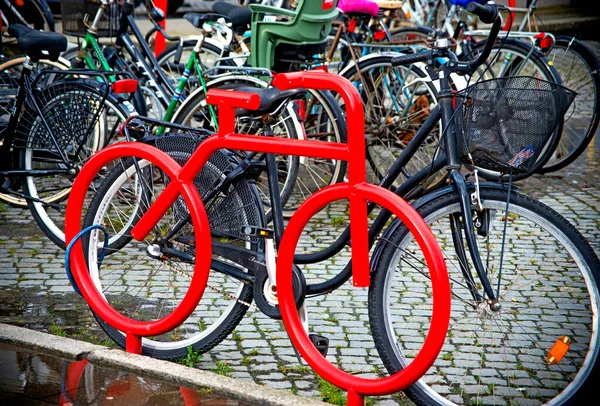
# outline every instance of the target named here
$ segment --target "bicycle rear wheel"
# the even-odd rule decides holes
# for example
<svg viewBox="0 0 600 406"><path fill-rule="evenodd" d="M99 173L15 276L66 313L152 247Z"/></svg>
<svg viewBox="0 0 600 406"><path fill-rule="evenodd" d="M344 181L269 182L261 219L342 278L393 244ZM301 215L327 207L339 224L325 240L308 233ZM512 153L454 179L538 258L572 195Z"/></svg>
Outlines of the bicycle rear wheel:
<svg viewBox="0 0 600 406"><path fill-rule="evenodd" d="M396 55L381 55L360 60L342 72L343 76L354 82L360 93L365 105L365 127L367 160L372 170L369 182L379 183L413 138L425 120L429 117L431 110L437 103L437 92L426 72L416 65L404 66L393 66L391 60ZM426 167L439 152L441 128L437 125L432 130L425 143L421 146L407 165L401 179L397 179L393 185L398 186L409 176ZM436 183L435 179L430 179L430 183Z"/></svg>
<svg viewBox="0 0 600 406"><path fill-rule="evenodd" d="M64 249L65 245L64 224L64 212L72 184L79 169L92 155L117 137L118 125L128 117L131 111L111 97L106 98L105 90L98 87L98 81L74 79L52 84L35 96L42 110L43 115L57 143L52 138L41 119L32 109L28 109L21 118L16 141L19 148L20 169L30 171L39 170L48 172L42 175L23 176L23 192L34 199L27 202L33 217L40 228L55 244ZM105 173L98 173L98 181L90 191L90 198Z"/></svg>
<svg viewBox="0 0 600 406"><path fill-rule="evenodd" d="M105 237L96 229L83 241L91 276L109 304L123 315L139 320L148 321L163 317L176 308L187 291L193 272L196 255L203 255L201 248L212 241L194 241L193 227L187 216L189 209L181 197L172 205L146 239L139 241L132 239L129 231L171 179L147 161L134 160L130 158L115 162L111 172L93 200L85 220L85 227L102 224L109 232L110 248L100 267L97 260ZM249 282L253 271L233 259L239 250L252 251L254 258L260 258L265 240L243 233L245 226L265 227L259 196L253 181L242 179L226 190L217 190L217 194L205 202L212 233L213 263L206 289L199 304L192 315L181 325L171 332L142 339L142 353L156 358L173 359L185 356L190 345L196 351L205 352L217 345L231 333L245 314L253 299L252 286ZM193 181L201 196L206 199L227 173L239 164L230 151L218 150ZM169 134L156 140L156 146L182 165L187 161L201 140L179 134ZM99 324L114 342L125 348L125 335L95 315ZM215 248L220 243L221 250ZM240 279L240 274L248 280Z"/></svg>
<svg viewBox="0 0 600 406"><path fill-rule="evenodd" d="M15 98L18 90L17 81L22 71L22 66L26 59L26 56L16 56L6 60L0 64L0 68L2 93L0 97L0 114L2 117L2 122L0 125L0 133L6 129L10 115L8 109ZM33 74L34 76L47 69L62 70L68 69L68 64L64 61L60 59L57 61L41 60L37 63L37 67ZM13 195L0 193L0 201L5 202L16 207L27 207L27 200ZM54 75L48 75L48 78L44 81L43 85L48 85L54 79Z"/></svg>
<svg viewBox="0 0 600 406"><path fill-rule="evenodd" d="M600 97L600 60L586 44L574 38L564 37L558 37L554 46L547 55L548 59L560 74L564 86L578 93L573 104L565 116L565 121L558 145L550 158L543 167L539 169L540 173L554 172L565 167L577 159L590 143L596 132L600 118L598 111L598 105Z"/></svg>
<svg viewBox="0 0 600 406"><path fill-rule="evenodd" d="M497 186L481 188L482 212L473 209L476 235L480 252L494 290L498 292L498 306L494 306L483 297L475 299L463 274L456 245L464 236L451 234L451 222L462 223L458 193L450 192L416 201L415 206L435 234L446 259L452 290L451 321L446 343L438 359L426 374L406 392L417 405L494 404L533 404L581 402L581 395L597 384L598 358L600 347L598 310L599 303L600 261L588 242L567 220L544 204L516 192L510 192L510 204L507 212L507 190ZM408 366L423 340L428 328L421 325L420 308L431 302L430 282L413 238L397 220L387 231L376 248L377 262L374 266L375 273L369 293L369 316L378 351L390 374ZM557 340L565 336L571 340L570 349L563 359L548 360L558 345Z"/></svg>

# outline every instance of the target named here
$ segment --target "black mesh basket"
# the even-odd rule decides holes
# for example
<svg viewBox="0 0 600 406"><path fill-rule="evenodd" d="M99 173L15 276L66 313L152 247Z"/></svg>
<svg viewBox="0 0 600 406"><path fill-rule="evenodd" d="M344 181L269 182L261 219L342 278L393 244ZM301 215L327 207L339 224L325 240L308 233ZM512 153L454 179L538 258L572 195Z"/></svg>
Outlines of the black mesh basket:
<svg viewBox="0 0 600 406"><path fill-rule="evenodd" d="M64 34L81 37L85 36L88 31L88 27L84 23L84 19L87 14L87 24L91 26L101 5L99 0L61 0L61 16L62 30ZM119 6L117 0L111 2L105 9L100 19L96 24L96 30L95 35L98 37L114 37L117 31L119 20Z"/></svg>
<svg viewBox="0 0 600 406"><path fill-rule="evenodd" d="M525 76L517 76L481 81L461 91L458 99L459 103L455 116L455 123L460 157L463 162L469 165L473 163L478 167L503 173L527 173L532 170L537 160L555 131L561 131L565 113L569 108L575 97L576 93L560 85L533 77Z"/></svg>

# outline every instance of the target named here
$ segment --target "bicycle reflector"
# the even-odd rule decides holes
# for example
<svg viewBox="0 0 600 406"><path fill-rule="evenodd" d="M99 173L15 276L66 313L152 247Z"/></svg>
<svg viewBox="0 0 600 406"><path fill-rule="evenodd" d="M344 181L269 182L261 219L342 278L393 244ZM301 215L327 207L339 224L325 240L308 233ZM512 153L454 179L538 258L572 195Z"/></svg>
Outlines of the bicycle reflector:
<svg viewBox="0 0 600 406"><path fill-rule="evenodd" d="M114 82L111 86L113 92L116 93L121 94L134 93L137 89L138 84L137 80L133 79L122 79Z"/></svg>
<svg viewBox="0 0 600 406"><path fill-rule="evenodd" d="M381 30L376 30L378 31L373 32L373 39L377 41L380 41L386 38L386 34L385 31Z"/></svg>
<svg viewBox="0 0 600 406"><path fill-rule="evenodd" d="M534 36L535 40L535 44L544 52L548 52L554 45L554 41L553 37L543 32L540 32Z"/></svg>
<svg viewBox="0 0 600 406"><path fill-rule="evenodd" d="M553 364L557 364L562 361L562 360L566 354L570 347L571 340L566 336L561 336L556 342L553 346L548 353L547 359L548 363Z"/></svg>

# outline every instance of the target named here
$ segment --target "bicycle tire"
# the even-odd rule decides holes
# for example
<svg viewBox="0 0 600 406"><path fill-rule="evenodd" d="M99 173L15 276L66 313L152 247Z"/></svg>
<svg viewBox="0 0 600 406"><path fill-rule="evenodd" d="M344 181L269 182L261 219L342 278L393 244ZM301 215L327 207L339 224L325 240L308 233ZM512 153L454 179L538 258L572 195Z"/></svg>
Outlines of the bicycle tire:
<svg viewBox="0 0 600 406"><path fill-rule="evenodd" d="M0 4L0 8L3 14L6 18L9 24L23 24L35 29L45 31L55 31L55 22L49 6L45 0L27 0L20 6L16 7L10 8L6 5L4 3ZM20 15L15 15L15 11Z"/></svg>
<svg viewBox="0 0 600 406"><path fill-rule="evenodd" d="M483 65L478 70L477 74L471 78L471 83L475 83L477 80L507 76L533 76L551 82L562 84L562 80L559 73L549 62L545 55L525 42L512 38L505 38L493 45L490 62ZM529 172L509 175L481 168L477 168L480 176L487 180L496 182L519 181L537 173L550 158L555 150L560 140L562 129L562 124L556 130L547 142L545 148L539 155L535 164ZM481 41L474 45L474 51L484 48L485 42ZM460 59L477 57L478 53L474 52L467 56L463 55L459 56ZM505 59L501 57L501 53L508 53L510 57ZM499 72L494 71L494 67L498 67ZM509 69L505 72L501 72L505 69ZM508 58L509 62L505 63Z"/></svg>
<svg viewBox="0 0 600 406"><path fill-rule="evenodd" d="M391 32L392 41L417 40L427 40L434 31L432 28L424 26L416 26L414 27L404 27L396 29ZM425 43L422 45L425 46Z"/></svg>
<svg viewBox="0 0 600 406"><path fill-rule="evenodd" d="M158 64L168 76L173 79L173 85L177 87L177 83L182 76L193 49L194 49L198 41L189 40L185 40L181 46L177 45L173 45L167 48L156 57ZM220 58L228 55L228 53L211 43L204 41L199 54L199 60L203 71L213 67ZM189 95L200 86L200 82L196 77L196 72L191 70L190 76L182 93ZM206 58L201 58L203 54Z"/></svg>
<svg viewBox="0 0 600 406"><path fill-rule="evenodd" d="M494 312L488 303L474 300L467 288L468 282L461 272L449 223L450 214L460 214L459 195L453 191L423 198L413 204L435 233L446 258L452 290L451 321L446 344L433 366L420 380L405 391L416 405L497 404L498 399L507 404L540 404L552 400L559 404L568 404L581 396L597 383L599 346L598 287L600 280L600 262L595 252L579 231L557 212L540 202L514 191L510 192L510 207L508 217L506 213L508 191L500 185L481 187L480 194L484 210L474 219L479 248L495 291L499 288L500 310ZM404 225L395 221L379 241L374 257L372 285L369 291L369 309L370 323L378 351L390 375L408 365L427 331L419 322L419 307L429 302L428 280L421 275L422 264ZM569 336L573 343L563 361L552 365L546 358L560 336ZM502 252L502 236L488 237L495 230L502 234L505 217L508 221L505 246ZM401 304L401 298L412 298L412 303ZM496 223L491 226L484 214L488 214ZM503 269L498 270L500 256L504 259ZM501 271L502 280L496 279Z"/></svg>
<svg viewBox="0 0 600 406"><path fill-rule="evenodd" d="M15 56L0 62L0 72L10 74L16 77L20 75L21 70L19 69L26 60L26 56ZM12 206L24 208L27 207L27 201L24 199L13 195L0 193L0 201L4 202ZM59 59L58 61L42 60L38 61L38 67L41 65L46 66L50 69L68 69L68 64L67 64Z"/></svg>
<svg viewBox="0 0 600 406"><path fill-rule="evenodd" d="M373 57L361 58L357 63L349 67L340 74L353 82L359 89L365 108L366 157L374 176L370 179L370 183L377 183L383 179L389 169L412 139L437 102L437 91L427 73L417 65L393 67L391 60L399 54L390 54ZM413 174L430 164L439 151L438 147L440 140L440 127L436 127L424 148L420 148L406 167L407 172L394 182L396 187L405 180L407 175ZM433 178L428 182L437 183ZM403 85L410 85L404 90ZM369 87L365 92L364 85Z"/></svg>
<svg viewBox="0 0 600 406"><path fill-rule="evenodd" d="M169 232L185 215L188 209L183 199L179 198L167 212L160 223L146 240L140 242L123 233L120 240L129 244L109 249L114 252L104 258L101 269L97 264L97 256L104 237L96 229L83 239L90 273L100 291L117 311L130 317L149 320L167 312L184 295L194 268L194 260L186 261L174 255L161 257L151 254L157 238ZM252 286L211 268L206 289L194 313L180 326L166 334L142 339L142 354L162 359L176 359L187 355L189 346L202 354L217 345L232 332L246 313L253 299ZM137 161L138 169L130 158L128 163L114 165L110 175L100 188L86 217L85 226L104 224L112 235L111 224L120 224L106 220L112 216L121 216L119 210L125 210L128 220L145 210L151 199L137 206L131 204L131 191L142 190L140 179L152 172L151 186L147 193L151 196L160 192L169 179L155 170L143 172L150 167L149 161ZM226 196L221 191L214 200L206 204L214 242L230 236L227 247L238 245L263 252L264 240L252 237L246 240L229 235L233 228L238 234L244 225L264 227L263 209L253 181L243 179L233 184ZM205 197L211 186L239 163L228 150L219 150L213 154L194 181L201 195ZM191 224L186 224L177 231L177 237L170 241L170 247L193 257L202 246L189 239ZM170 134L162 139L172 143L167 148L159 147L182 165L195 149L175 138L180 134ZM125 348L125 335L94 314L100 326L115 343ZM236 214L233 224L226 228L227 220L219 222L220 216L231 216ZM253 271L235 263L229 263L240 271L252 275ZM213 248L213 265L219 257ZM122 232L120 227L114 231Z"/></svg>
<svg viewBox="0 0 600 406"><path fill-rule="evenodd" d="M598 112L598 105L600 98L600 59L585 43L574 38L566 37L558 37L554 46L547 55L548 59L560 74L564 86L578 92L572 107L565 115L566 118L558 145L551 157L538 171L543 174L556 171L564 168L576 160L587 147L595 135L600 119Z"/></svg>
<svg viewBox="0 0 600 406"><path fill-rule="evenodd" d="M53 130L61 130L56 136L62 151L68 158L81 165L97 151L118 138L114 133L118 132L118 123L122 122L131 114L131 110L122 104L120 100L110 94L104 101L104 90L99 90L97 80L73 79L53 84L41 91L37 98L43 103L41 109L49 123ZM50 206L28 199L27 203L34 219L46 236L60 248L65 249L64 218L64 210L75 174L62 174L43 176L23 176L23 190L25 194L44 201L52 201L58 208ZM19 156L19 167L24 170L58 167L64 165L59 158L59 153L39 118L32 112L26 111L19 122L23 125L23 144ZM98 120L89 134L83 134L82 126L92 125L87 121L91 118L98 114ZM87 137L77 157L72 155L73 149L83 142L76 137ZM98 183L105 174L100 173Z"/></svg>

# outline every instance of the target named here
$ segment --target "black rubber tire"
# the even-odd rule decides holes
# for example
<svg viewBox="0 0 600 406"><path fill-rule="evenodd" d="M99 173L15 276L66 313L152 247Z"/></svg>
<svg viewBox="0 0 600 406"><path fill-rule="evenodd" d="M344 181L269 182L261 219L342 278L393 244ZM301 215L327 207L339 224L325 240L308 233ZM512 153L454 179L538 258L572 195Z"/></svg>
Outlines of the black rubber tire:
<svg viewBox="0 0 600 406"><path fill-rule="evenodd" d="M17 6L11 2L10 3L21 16L20 18L9 8L8 8L4 2L0 5L0 9L10 24L23 24L22 18L26 21L28 26L37 30L48 31L55 32L55 25L54 18L51 12L50 8L45 0L26 0L22 6Z"/></svg>
<svg viewBox="0 0 600 406"><path fill-rule="evenodd" d="M548 386L547 392L528 383L526 394L503 382L519 368L520 362L504 361L501 354L513 354L521 348L535 346L539 360L526 363L536 356L524 348L518 359L524 362L522 369L529 371L536 377L536 365L546 362L543 347L550 348L565 329L571 332L570 319L585 320L585 325L577 326L583 333L572 332L573 342L577 347L600 345L600 340L596 315L600 277L600 261L591 246L571 223L551 208L529 197L513 191L510 196L510 223L507 243L522 251L502 250L499 238L489 240L488 247L504 253L505 265L502 269L502 279L500 304L504 310L490 322L502 332L512 329L495 337L494 343L484 335L487 303L478 309L466 289L467 283L458 267L453 240L445 230L446 224L435 225L436 218L448 219L448 215L459 210L459 195L453 192L415 202L414 206L436 234L449 267L449 276L453 288L452 312L447 341L435 364L422 379L404 391L416 405L435 405L472 404L469 399L477 399L477 404L487 404L485 399L495 399L495 385L487 385L481 380L482 391L488 391L484 397L474 392L478 371L486 370L485 378L498 379L498 396L517 396L516 404L530 393L532 398L552 396L555 386L542 378L547 371L539 371L536 381ZM374 254L375 261L372 265L372 284L369 290L369 312L370 324L378 352L388 372L392 374L404 368L419 348L420 338L409 335L408 330L424 334L428 331L428 326L415 327L412 323L416 314L401 306L398 297L415 299L407 308L430 300L418 300L426 296L430 299L431 293L419 288L428 285L427 270L419 268L418 253L412 250L414 243L404 238L410 237L406 226L395 220L380 240ZM592 392L597 382L599 366L598 351L593 351L586 360L594 367L585 371L587 378L579 390L557 404L581 404L574 401ZM499 219L506 207L507 189L485 187L480 190L482 204L499 212L492 214ZM571 291L562 305L554 302L546 306L540 302L536 308L529 307L525 297L533 298L550 294L549 284ZM524 334L528 343L539 336L537 327L545 328L544 333L548 338L544 345L520 344L517 335L508 340L502 338L523 328L523 322L532 328ZM555 367L561 377L552 377L557 381L569 376L569 372L581 365L583 356L571 345L571 360ZM528 223L520 218L538 222L556 234L526 237L529 230L524 229L519 236L510 233ZM578 272L573 261L563 268L563 255L543 251L552 249L552 238L560 243L561 253L568 253L588 267ZM580 297L586 298L577 302L579 311L565 316L562 310L552 312L554 308L565 309ZM525 260L529 254L528 247L548 244L540 248L539 257L532 255ZM549 311L555 323L550 324L535 322L546 315ZM387 320L393 320L406 326L406 331L397 323L395 331L389 331ZM391 278L397 271L398 291L390 290ZM537 283L528 284L527 275L539 278ZM464 391L465 381L473 385L473 391ZM558 274L553 271L548 261L561 268ZM512 345L513 340L517 348L494 345L501 343ZM406 294L400 289L410 289L411 284L414 294ZM501 232L504 220L494 226ZM427 317L422 307L418 317ZM387 299L394 307L394 311L386 306ZM588 331L593 334L590 345L587 335ZM494 368L499 369L504 375L499 377ZM499 271L490 264L488 271ZM560 285L559 278L569 278ZM476 283L480 286L477 276L473 270ZM535 311L544 312L535 318ZM497 329L490 328L492 334L497 333ZM505 365L515 370L503 370ZM406 256L394 258L396 253ZM481 236L481 242L486 243L486 238ZM499 281L494 279L494 290ZM587 307L590 297L594 302ZM469 376L469 365L474 369ZM566 320L557 320L562 314ZM437 391L446 395L442 399ZM557 240L557 234L565 241ZM407 333L407 341L401 338ZM576 287L582 287L580 294ZM452 370L452 374L443 373Z"/></svg>
<svg viewBox="0 0 600 406"><path fill-rule="evenodd" d="M583 42L570 37L558 37L554 46L547 57L560 74L564 86L580 93L584 85L589 86L589 96L593 97L591 115L584 135L571 141L565 133L569 128L570 115L580 102L581 94L580 94L576 97L571 110L566 113L566 119L559 143L552 157L543 167L539 169L539 173L547 173L559 170L567 166L577 159L586 148L594 137L600 121L600 116L598 112L600 100L600 60L590 47ZM570 62L560 60L562 54L566 56L565 52L570 52L574 54L571 58L578 58L578 62L586 66L585 77L581 76L572 77L572 66L561 66L561 62ZM580 103L588 102L584 100Z"/></svg>
<svg viewBox="0 0 600 406"><path fill-rule="evenodd" d="M406 40L427 39L434 31L432 28L424 26L417 26L413 27L405 27L396 29L391 32L392 40L396 41L401 40Z"/></svg>

